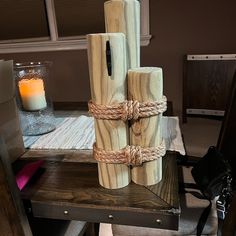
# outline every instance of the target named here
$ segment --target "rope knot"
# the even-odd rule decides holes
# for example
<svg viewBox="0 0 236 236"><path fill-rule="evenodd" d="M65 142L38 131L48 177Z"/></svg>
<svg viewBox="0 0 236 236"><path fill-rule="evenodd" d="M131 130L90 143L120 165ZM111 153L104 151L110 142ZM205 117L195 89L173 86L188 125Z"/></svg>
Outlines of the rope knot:
<svg viewBox="0 0 236 236"><path fill-rule="evenodd" d="M106 105L98 104L94 103L91 101L88 102L89 111L96 119L100 119L113 120L122 119L123 121L130 120L136 120L140 118L144 118L157 115L163 113L167 108L167 100L165 96L164 96L158 101L148 102L140 102L136 100L126 100L123 102L114 104Z"/></svg>
<svg viewBox="0 0 236 236"><path fill-rule="evenodd" d="M129 145L121 149L116 151L110 150L105 150L96 146L95 142L93 146L93 151L94 157L97 161L104 162L110 164L123 164L136 166L140 165L144 162L155 160L165 155L165 151L166 153L164 138L161 143L157 146L155 147L145 147Z"/></svg>
<svg viewBox="0 0 236 236"><path fill-rule="evenodd" d="M142 154L142 148L140 146L136 146L132 145L133 146L127 146L125 149L125 158L127 161L127 163L125 164L136 166L141 165L143 161Z"/></svg>
<svg viewBox="0 0 236 236"><path fill-rule="evenodd" d="M121 119L125 121L126 120L130 120L134 119L137 120L139 118L140 114L140 105L138 101L136 100L132 101L134 100L127 100L123 102L123 113Z"/></svg>

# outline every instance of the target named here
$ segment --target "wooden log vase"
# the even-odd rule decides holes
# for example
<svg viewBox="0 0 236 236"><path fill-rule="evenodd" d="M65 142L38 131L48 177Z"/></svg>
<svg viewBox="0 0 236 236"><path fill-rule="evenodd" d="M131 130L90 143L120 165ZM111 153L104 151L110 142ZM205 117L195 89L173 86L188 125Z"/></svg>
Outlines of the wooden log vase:
<svg viewBox="0 0 236 236"><path fill-rule="evenodd" d="M113 0L104 2L104 8L105 22L106 32L110 33L111 32L121 32L125 34L127 41L127 58L128 68L135 68L140 66L140 5L139 1L135 0Z"/></svg>
<svg viewBox="0 0 236 236"><path fill-rule="evenodd" d="M155 67L142 67L140 68L132 69L128 71L128 96L129 100L136 100L140 102L148 102L159 101L163 96L163 82L162 69ZM130 145L135 145L140 146L144 148L149 147L156 147L160 145L162 141L161 124L162 114L158 114L147 118L140 118L137 120L132 120L130 128ZM158 183L162 178L162 159L160 156L158 159L151 161L145 162L140 166L134 166L131 171L132 179L136 184L145 185L152 185Z"/></svg>
<svg viewBox="0 0 236 236"><path fill-rule="evenodd" d="M127 99L127 82L126 78L127 74L126 49L125 36L123 33L110 33L108 34L104 33L102 34L91 34L87 36L88 42L88 57L90 78L90 82L92 101L97 104L104 105L110 105L122 102ZM95 126L96 146L107 151L116 151L128 146L128 131L127 122L120 120L111 120L95 119ZM115 189L127 186L131 180L129 167L124 164L108 164L104 162L98 162L99 182L103 187L110 189Z"/></svg>

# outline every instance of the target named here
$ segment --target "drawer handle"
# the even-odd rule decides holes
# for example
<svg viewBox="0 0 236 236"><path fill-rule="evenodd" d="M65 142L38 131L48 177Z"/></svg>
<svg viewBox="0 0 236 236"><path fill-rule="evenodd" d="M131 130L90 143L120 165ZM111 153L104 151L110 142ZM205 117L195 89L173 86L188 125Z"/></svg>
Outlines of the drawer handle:
<svg viewBox="0 0 236 236"><path fill-rule="evenodd" d="M64 211L64 215L68 215L69 213L69 211L65 210Z"/></svg>
<svg viewBox="0 0 236 236"><path fill-rule="evenodd" d="M156 222L159 226L162 222L160 219L157 219Z"/></svg>
<svg viewBox="0 0 236 236"><path fill-rule="evenodd" d="M112 220L114 219L113 215L109 214L111 215L108 215L108 217L111 221Z"/></svg>

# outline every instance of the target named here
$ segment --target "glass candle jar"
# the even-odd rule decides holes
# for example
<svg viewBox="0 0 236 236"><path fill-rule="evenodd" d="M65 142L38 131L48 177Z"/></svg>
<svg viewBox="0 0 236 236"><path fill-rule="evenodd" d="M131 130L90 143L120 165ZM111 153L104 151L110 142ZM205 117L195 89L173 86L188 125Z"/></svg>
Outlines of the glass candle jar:
<svg viewBox="0 0 236 236"><path fill-rule="evenodd" d="M15 63L14 68L16 87L16 98L19 110L20 120L20 124L22 129L23 135L30 136L35 135L39 135L51 132L55 129L55 118L53 112L53 108L52 103L50 97L48 86L49 74L49 70L52 63L50 62L30 62L28 63Z"/></svg>

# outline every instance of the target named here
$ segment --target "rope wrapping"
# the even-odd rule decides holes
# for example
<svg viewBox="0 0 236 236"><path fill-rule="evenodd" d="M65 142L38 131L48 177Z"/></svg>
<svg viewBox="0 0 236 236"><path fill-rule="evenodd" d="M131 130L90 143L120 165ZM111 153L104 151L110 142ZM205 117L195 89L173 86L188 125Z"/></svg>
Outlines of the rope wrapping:
<svg viewBox="0 0 236 236"><path fill-rule="evenodd" d="M129 100L130 101L126 100L124 102L110 105L106 105L96 104L91 101L93 100L90 100L88 104L89 110L89 111L96 119L115 120L116 120L120 119L124 121L129 120L136 120L139 118L144 118L160 114L166 111L167 107L167 100L165 96L164 95L160 101L148 102L141 102Z"/></svg>
<svg viewBox="0 0 236 236"><path fill-rule="evenodd" d="M107 151L96 146L96 143L94 143L93 148L93 155L96 160L100 162L104 162L108 164L123 164L136 166L140 165L144 162L155 160L159 158L164 156L166 152L165 143L163 139L161 143L159 146L155 147L149 147L145 148L138 146L129 146L129 145L122 149L115 151Z"/></svg>

